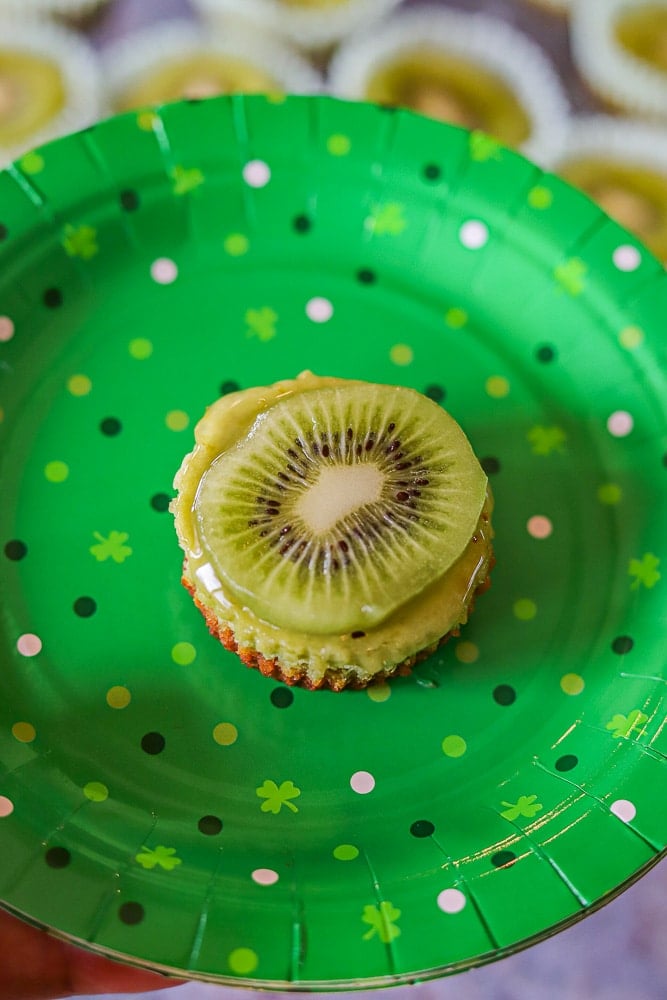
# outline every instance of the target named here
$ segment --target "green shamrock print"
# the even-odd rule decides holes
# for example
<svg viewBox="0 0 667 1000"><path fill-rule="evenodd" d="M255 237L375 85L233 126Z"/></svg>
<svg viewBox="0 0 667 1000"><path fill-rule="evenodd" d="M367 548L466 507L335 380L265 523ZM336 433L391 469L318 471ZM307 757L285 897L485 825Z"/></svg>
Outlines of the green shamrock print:
<svg viewBox="0 0 667 1000"><path fill-rule="evenodd" d="M269 307L264 307L260 309L248 309L245 314L244 320L247 328L246 333L246 337L255 337L262 342L267 342L276 336L276 323L278 319L277 313Z"/></svg>
<svg viewBox="0 0 667 1000"><path fill-rule="evenodd" d="M365 227L377 235L400 235L407 226L407 222L403 215L405 205L395 202L372 205L370 212L365 221Z"/></svg>
<svg viewBox="0 0 667 1000"><path fill-rule="evenodd" d="M633 579L631 586L631 590L637 590L642 586L648 589L653 588L657 582L661 579L661 575L658 569L661 560L652 553L645 553L640 560L635 558L630 560L628 573Z"/></svg>
<svg viewBox="0 0 667 1000"><path fill-rule="evenodd" d="M622 714L617 714L607 723L605 728L612 732L613 738L628 738L633 731L635 736L642 736L642 728L648 720L648 716L639 709L635 709L626 716Z"/></svg>
<svg viewBox="0 0 667 1000"><path fill-rule="evenodd" d="M261 811L279 814L283 805L295 813L299 812L298 808L291 800L300 796L301 792L291 781L284 781L278 786L273 780L266 780L256 791L257 796L266 800L261 805Z"/></svg>
<svg viewBox="0 0 667 1000"><path fill-rule="evenodd" d="M159 845L152 849L145 847L135 857L136 862L148 871L158 867L166 871L171 871L182 863L181 859L176 856L176 848Z"/></svg>
<svg viewBox="0 0 667 1000"><path fill-rule="evenodd" d="M382 901L378 906L368 905L363 908L362 922L369 925L369 930L363 934L363 940L369 940L377 935L382 942L386 944L390 942L400 935L401 931L395 922L401 917L401 911L393 906L390 901Z"/></svg>
<svg viewBox="0 0 667 1000"><path fill-rule="evenodd" d="M476 162L486 162L490 160L500 160L502 157L502 146L495 138L482 131L476 130L471 133L469 139L469 148L470 158Z"/></svg>
<svg viewBox="0 0 667 1000"><path fill-rule="evenodd" d="M181 165L176 165L171 172L171 176L173 183L173 193L177 196L182 196L194 190L204 183L204 176L201 170L197 168L186 168Z"/></svg>
<svg viewBox="0 0 667 1000"><path fill-rule="evenodd" d="M555 280L566 293L575 296L581 295L585 288L585 279L588 269L584 261L579 258L572 258L555 267L554 274Z"/></svg>
<svg viewBox="0 0 667 1000"><path fill-rule="evenodd" d="M532 818L544 808L541 803L537 802L537 795L534 794L529 796L521 795L515 804L504 801L500 803L505 809L500 815L511 822L521 817L528 818Z"/></svg>
<svg viewBox="0 0 667 1000"><path fill-rule="evenodd" d="M104 536L97 531L92 534L97 540L96 544L91 546L89 550L96 560L103 562L110 558L115 562L119 564L123 563L132 553L133 549L125 544L129 538L129 534L125 532L111 531L108 536Z"/></svg>
<svg viewBox="0 0 667 1000"><path fill-rule="evenodd" d="M531 445L531 449L534 454L545 456L555 452L562 454L565 450L565 444L567 440L567 435L560 427L556 426L546 427L538 424L529 430L527 437Z"/></svg>
<svg viewBox="0 0 667 1000"><path fill-rule="evenodd" d="M88 260L95 256L99 251L97 240L97 230L91 226L83 225L76 227L68 223L64 228L62 244L67 254L71 257L78 257L84 260Z"/></svg>

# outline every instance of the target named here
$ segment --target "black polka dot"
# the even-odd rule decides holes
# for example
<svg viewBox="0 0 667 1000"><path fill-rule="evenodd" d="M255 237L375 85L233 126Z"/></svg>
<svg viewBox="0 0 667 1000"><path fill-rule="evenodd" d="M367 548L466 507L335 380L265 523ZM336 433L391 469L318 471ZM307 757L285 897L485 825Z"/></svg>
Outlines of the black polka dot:
<svg viewBox="0 0 667 1000"><path fill-rule="evenodd" d="M312 227L312 223L309 217L303 213L295 217L293 221L293 227L296 232L303 234L308 232Z"/></svg>
<svg viewBox="0 0 667 1000"><path fill-rule="evenodd" d="M165 512L168 510L171 499L169 495L164 493L158 493L151 496L150 504L153 509L158 512Z"/></svg>
<svg viewBox="0 0 667 1000"><path fill-rule="evenodd" d="M662 461L663 466L667 468L667 452L666 452L663 454Z"/></svg>
<svg viewBox="0 0 667 1000"><path fill-rule="evenodd" d="M285 687L277 687L270 693L270 699L273 705L278 708L284 708L288 707L293 703L294 695L290 689Z"/></svg>
<svg viewBox="0 0 667 1000"><path fill-rule="evenodd" d="M438 165L434 163L428 163L423 168L423 176L428 180L434 181L437 180L441 177L442 171Z"/></svg>
<svg viewBox="0 0 667 1000"><path fill-rule="evenodd" d="M63 299L62 292L56 288L47 288L43 294L43 301L46 307L51 308L57 308L61 306Z"/></svg>
<svg viewBox="0 0 667 1000"><path fill-rule="evenodd" d="M8 230L5 224L0 223L0 241L4 241L8 235Z"/></svg>
<svg viewBox="0 0 667 1000"><path fill-rule="evenodd" d="M46 850L45 859L47 865L52 868L59 869L67 867L71 861L71 854L65 847L53 847Z"/></svg>
<svg viewBox="0 0 667 1000"><path fill-rule="evenodd" d="M357 271L357 278L360 283L368 285L372 284L376 282L376 275L374 271L368 268L363 268Z"/></svg>
<svg viewBox="0 0 667 1000"><path fill-rule="evenodd" d="M575 768L578 764L578 758L572 754L568 754L562 756L556 760L555 765L556 770L560 772L566 772Z"/></svg>
<svg viewBox="0 0 667 1000"><path fill-rule="evenodd" d="M240 388L239 383L233 380L228 380L221 383L219 391L220 391L220 395L225 395L239 390Z"/></svg>
<svg viewBox="0 0 667 1000"><path fill-rule="evenodd" d="M107 417L100 422L99 428L102 433L107 436L115 436L119 434L122 429L122 424L116 417Z"/></svg>
<svg viewBox="0 0 667 1000"><path fill-rule="evenodd" d="M23 541L16 539L7 542L4 547L5 556L12 561L21 561L27 554L28 550L27 546Z"/></svg>
<svg viewBox="0 0 667 1000"><path fill-rule="evenodd" d="M446 393L444 388L437 384L430 384L425 388L424 393L429 398L438 403L442 403L445 398Z"/></svg>
<svg viewBox="0 0 667 1000"><path fill-rule="evenodd" d="M509 867L514 864L517 859L515 853L509 850L503 850L498 852L491 857L491 863L497 868Z"/></svg>
<svg viewBox="0 0 667 1000"><path fill-rule="evenodd" d="M496 687L493 692L493 698L499 705L508 706L514 703L516 699L516 692L514 688L509 685L504 684Z"/></svg>
<svg viewBox="0 0 667 1000"><path fill-rule="evenodd" d="M125 211L132 212L138 209L140 201L138 193L131 189L125 189L120 194L119 199L121 206Z"/></svg>
<svg viewBox="0 0 667 1000"><path fill-rule="evenodd" d="M153 755L159 754L164 750L166 743L164 736L157 732L149 732L142 737L141 744L142 749L148 754Z"/></svg>
<svg viewBox="0 0 667 1000"><path fill-rule="evenodd" d="M430 820L418 820L413 822L410 828L410 833L417 838L424 838L432 836L435 831L435 826Z"/></svg>
<svg viewBox="0 0 667 1000"><path fill-rule="evenodd" d="M355 630L350 633L352 639L362 638L366 636L366 632L362 630Z"/></svg>
<svg viewBox="0 0 667 1000"><path fill-rule="evenodd" d="M556 355L554 348L548 345L543 345L537 349L536 354L537 360L543 363L549 363L553 361Z"/></svg>
<svg viewBox="0 0 667 1000"><path fill-rule="evenodd" d="M144 908L140 903L129 901L124 903L119 907L118 914L120 921L125 924L130 926L139 924L143 921L145 914Z"/></svg>
<svg viewBox="0 0 667 1000"><path fill-rule="evenodd" d="M631 651L634 645L634 640L629 636L623 635L615 638L612 643L612 649L614 653L621 655L625 654Z"/></svg>
<svg viewBox="0 0 667 1000"><path fill-rule="evenodd" d="M494 475L500 472L501 466L499 459L492 456L488 456L480 460L480 463L484 471L488 475Z"/></svg>
<svg viewBox="0 0 667 1000"><path fill-rule="evenodd" d="M201 818L198 822L198 828L201 833L207 836L216 836L222 831L223 823L219 817L212 815L208 815Z"/></svg>
<svg viewBox="0 0 667 1000"><path fill-rule="evenodd" d="M96 601L92 598L87 596L80 597L74 602L73 607L75 614L80 617L85 618L90 617L95 614L97 607Z"/></svg>

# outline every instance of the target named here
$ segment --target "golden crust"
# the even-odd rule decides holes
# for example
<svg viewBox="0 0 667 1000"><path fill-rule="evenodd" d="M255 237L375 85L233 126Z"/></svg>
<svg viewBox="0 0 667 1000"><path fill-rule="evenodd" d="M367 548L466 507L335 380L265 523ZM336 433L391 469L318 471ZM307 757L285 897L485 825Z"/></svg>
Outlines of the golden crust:
<svg viewBox="0 0 667 1000"><path fill-rule="evenodd" d="M408 676L417 663L427 658L451 638L459 635L461 629L458 625L451 629L438 640L392 667L374 674L369 680L364 680L352 671L339 668L330 668L315 682L308 676L307 667L289 670L282 666L277 658L267 658L254 649L239 647L233 631L230 627L219 622L215 614L198 599L193 585L187 577L184 564L182 583L203 616L210 633L230 652L235 653L248 668L256 669L265 676L292 686L297 686L312 690L328 690L338 692L344 689L359 690L382 683L394 676ZM467 608L468 617L473 612L476 597L487 590L491 584L490 574L496 561L491 550L488 570L484 579L473 592Z"/></svg>

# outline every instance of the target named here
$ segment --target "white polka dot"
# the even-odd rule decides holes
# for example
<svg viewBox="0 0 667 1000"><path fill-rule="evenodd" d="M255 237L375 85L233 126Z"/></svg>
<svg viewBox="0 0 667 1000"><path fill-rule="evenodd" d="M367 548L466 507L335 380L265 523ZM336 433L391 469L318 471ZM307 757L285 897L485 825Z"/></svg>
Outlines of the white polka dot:
<svg viewBox="0 0 667 1000"><path fill-rule="evenodd" d="M375 778L371 773L364 771L358 771L353 774L350 779L350 785L355 792L362 795L372 792L375 786Z"/></svg>
<svg viewBox="0 0 667 1000"><path fill-rule="evenodd" d="M245 181L250 187L260 188L267 185L271 177L271 172L270 168L266 162L257 159L250 161L244 165L242 173Z"/></svg>
<svg viewBox="0 0 667 1000"><path fill-rule="evenodd" d="M333 305L328 299L321 297L314 297L307 302L305 309L307 315L313 322L322 323L326 322L333 316Z"/></svg>
<svg viewBox="0 0 667 1000"><path fill-rule="evenodd" d="M465 894L459 890L454 888L450 888L440 892L437 898L437 906L444 912L448 914L456 914L460 912L465 908L467 901Z"/></svg>
<svg viewBox="0 0 667 1000"><path fill-rule="evenodd" d="M468 249L479 249L487 243L489 236L488 228L484 222L475 219L466 221L460 228L459 233L460 242Z"/></svg>
<svg viewBox="0 0 667 1000"><path fill-rule="evenodd" d="M620 270L626 272L631 272L637 270L641 263L641 256L640 252L635 246L629 245L620 245L614 251L612 257L615 266Z"/></svg>
<svg viewBox="0 0 667 1000"><path fill-rule="evenodd" d="M27 633L20 636L16 645L19 653L24 656L29 657L37 655L42 650L42 641L36 634Z"/></svg>
<svg viewBox="0 0 667 1000"><path fill-rule="evenodd" d="M616 411L609 416L607 423L607 428L610 434L616 437L624 437L630 434L634 426L634 420L631 414L626 411Z"/></svg>
<svg viewBox="0 0 667 1000"><path fill-rule="evenodd" d="M6 316L0 316L0 342L7 342L13 337L15 330L14 324L10 317Z"/></svg>
<svg viewBox="0 0 667 1000"><path fill-rule="evenodd" d="M637 811L635 806L630 800L619 799L612 803L610 807L611 812L624 822L631 822L636 816Z"/></svg>
<svg viewBox="0 0 667 1000"><path fill-rule="evenodd" d="M171 284L176 280L178 273L178 269L176 263L169 258L158 258L152 264L150 269L152 278L159 284Z"/></svg>
<svg viewBox="0 0 667 1000"><path fill-rule="evenodd" d="M4 818L8 817L12 813L14 809L14 805L12 801L8 798L4 796L0 796L0 818Z"/></svg>
<svg viewBox="0 0 667 1000"><path fill-rule="evenodd" d="M265 868L260 868L253 871L251 874L253 881L259 885L268 886L275 884L279 879L278 873L273 870Z"/></svg>

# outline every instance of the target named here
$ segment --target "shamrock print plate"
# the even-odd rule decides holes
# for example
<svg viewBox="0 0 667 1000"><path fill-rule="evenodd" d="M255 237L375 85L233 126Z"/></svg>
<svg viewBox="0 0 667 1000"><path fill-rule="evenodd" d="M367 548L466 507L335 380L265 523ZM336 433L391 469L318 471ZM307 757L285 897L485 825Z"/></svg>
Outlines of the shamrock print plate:
<svg viewBox="0 0 667 1000"><path fill-rule="evenodd" d="M657 260L582 195L486 137L400 112L318 98L277 100L235 96L122 116L28 154L0 176L1 577L0 661L0 897L7 908L66 937L140 965L230 984L277 989L341 989L416 981L485 962L552 933L597 907L649 868L664 852L667 839L666 697L667 475L667 277ZM408 676L364 691L335 694L288 688L247 669L212 638L180 582L181 557L168 507L175 472L192 444L192 426L218 394L291 376L303 370L415 387L447 407L465 428L494 488L497 562L492 583L463 632Z"/></svg>

